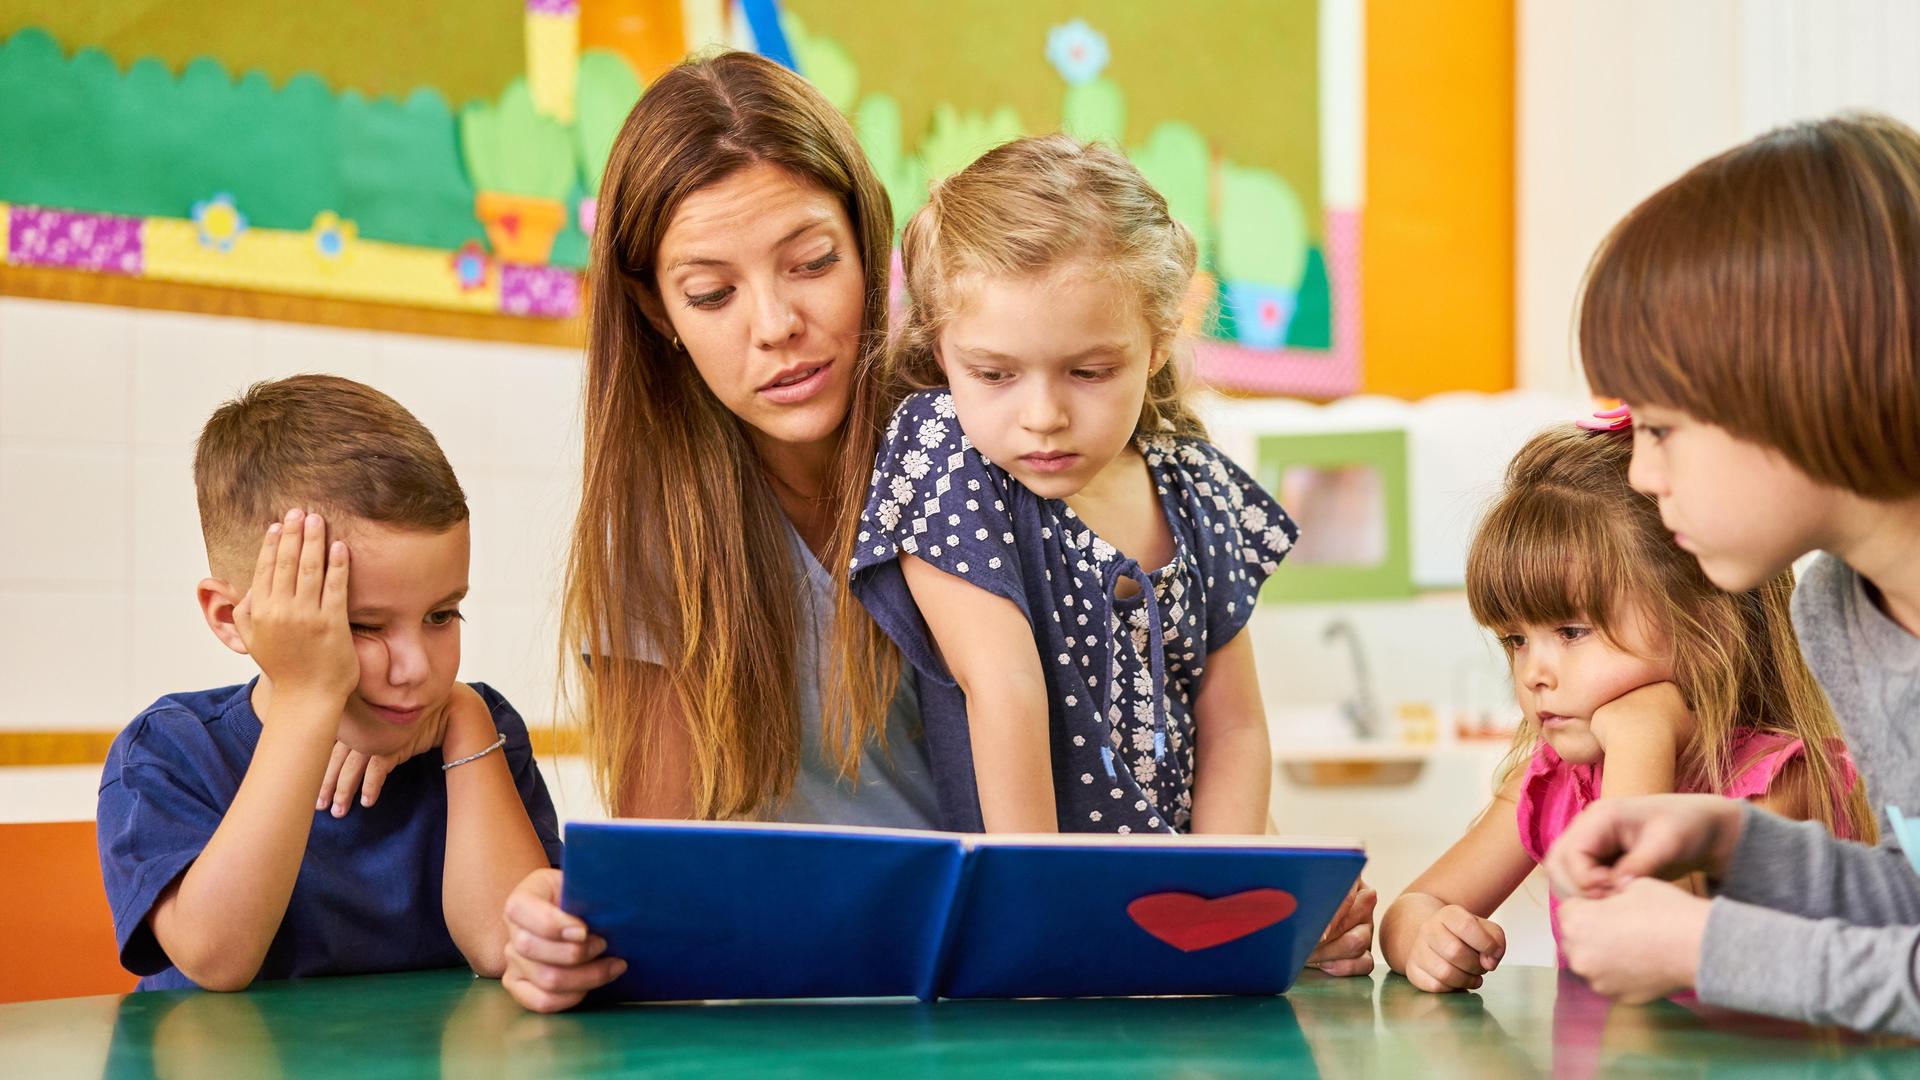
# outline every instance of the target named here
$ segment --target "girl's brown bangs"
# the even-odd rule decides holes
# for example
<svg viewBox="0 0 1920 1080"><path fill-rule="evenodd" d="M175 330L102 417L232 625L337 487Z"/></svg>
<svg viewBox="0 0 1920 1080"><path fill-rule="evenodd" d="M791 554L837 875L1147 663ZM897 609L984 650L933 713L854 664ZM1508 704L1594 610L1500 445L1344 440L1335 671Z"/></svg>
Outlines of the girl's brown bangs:
<svg viewBox="0 0 1920 1080"><path fill-rule="evenodd" d="M1469 603L1477 622L1493 630L1529 625L1546 626L1584 620L1605 632L1615 601L1628 583L1616 569L1628 565L1616 533L1568 501L1564 494L1535 490L1510 499L1498 507L1482 525L1469 552L1467 580Z"/></svg>

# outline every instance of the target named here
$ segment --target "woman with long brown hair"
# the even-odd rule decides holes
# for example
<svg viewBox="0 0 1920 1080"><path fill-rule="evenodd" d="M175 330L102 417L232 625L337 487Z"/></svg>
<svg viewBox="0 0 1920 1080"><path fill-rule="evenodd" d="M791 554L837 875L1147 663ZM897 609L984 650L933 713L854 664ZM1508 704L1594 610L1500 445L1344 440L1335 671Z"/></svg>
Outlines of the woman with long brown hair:
<svg viewBox="0 0 1920 1080"><path fill-rule="evenodd" d="M884 344L892 226L889 204L846 119L796 73L755 55L728 53L680 65L652 85L627 119L606 167L588 277L593 301L586 360L584 488L566 575L562 642L599 796L619 816L750 818L934 828L938 812L914 701L895 651L847 592L845 572L881 425L895 403L877 373ZM524 1006L545 1011L569 1007L625 968L587 928L558 908L559 874L532 874L510 898L507 987ZM1363 892L1335 922L1340 936L1313 958L1336 974L1370 970L1371 894Z"/></svg>

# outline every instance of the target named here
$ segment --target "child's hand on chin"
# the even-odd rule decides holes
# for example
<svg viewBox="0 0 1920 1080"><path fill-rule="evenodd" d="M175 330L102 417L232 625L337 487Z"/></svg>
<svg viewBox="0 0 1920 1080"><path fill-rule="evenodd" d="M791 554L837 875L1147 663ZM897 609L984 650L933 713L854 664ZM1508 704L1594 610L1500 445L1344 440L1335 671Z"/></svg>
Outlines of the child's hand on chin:
<svg viewBox="0 0 1920 1080"><path fill-rule="evenodd" d="M1694 987L1710 902L1669 883L1648 878L1633 879L1607 898L1595 900L1568 897L1559 908L1560 944L1571 970L1586 979L1596 992L1632 1005L1646 1002Z"/></svg>
<svg viewBox="0 0 1920 1080"><path fill-rule="evenodd" d="M400 764L423 752L441 746L454 715L467 720L477 717L491 729L491 716L483 699L467 684L456 681L447 700L442 706L423 715L413 728L411 740L400 749L387 754L369 755L336 741L316 802L316 810L326 810L331 803L332 817L343 817L353 805L353 792L360 792L359 805L369 808L376 803L388 775Z"/></svg>
<svg viewBox="0 0 1920 1080"><path fill-rule="evenodd" d="M1678 686L1668 680L1639 687L1595 709L1590 729L1604 751L1610 752L1609 742L1624 739L1654 739L1665 745L1684 746L1692 734L1694 723L1691 711Z"/></svg>

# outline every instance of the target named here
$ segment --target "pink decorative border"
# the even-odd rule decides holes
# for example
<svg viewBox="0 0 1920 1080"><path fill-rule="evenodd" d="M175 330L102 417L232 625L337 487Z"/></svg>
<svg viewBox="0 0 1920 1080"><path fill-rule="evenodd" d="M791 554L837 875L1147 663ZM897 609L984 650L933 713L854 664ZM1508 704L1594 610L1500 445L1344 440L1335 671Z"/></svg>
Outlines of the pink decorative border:
<svg viewBox="0 0 1920 1080"><path fill-rule="evenodd" d="M131 217L16 205L9 209L7 261L15 265L79 270L126 275L141 275L143 267L142 219Z"/></svg>
<svg viewBox="0 0 1920 1080"><path fill-rule="evenodd" d="M1332 308L1332 348L1326 351L1287 348L1275 350L1254 349L1222 341L1202 340L1194 351L1199 378L1221 389L1332 400L1360 390L1360 291L1359 268L1360 214L1354 210L1327 210L1326 215L1326 257Z"/></svg>

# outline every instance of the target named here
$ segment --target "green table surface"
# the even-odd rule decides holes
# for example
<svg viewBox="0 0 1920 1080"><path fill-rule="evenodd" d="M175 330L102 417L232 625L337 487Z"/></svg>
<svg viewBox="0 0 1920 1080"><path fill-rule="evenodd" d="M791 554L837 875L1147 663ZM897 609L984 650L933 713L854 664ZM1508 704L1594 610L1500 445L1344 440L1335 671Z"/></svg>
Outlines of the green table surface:
<svg viewBox="0 0 1920 1080"><path fill-rule="evenodd" d="M1287 997L1068 1001L785 1003L625 1006L543 1017L519 1010L496 983L449 971L268 983L246 993L154 992L0 1006L0 1076L350 1077L359 1080L404 1076L861 1076L1129 1076L1526 1077L1652 1076L1769 1077L1920 1077L1920 1046L1736 1015L1669 1001L1641 1007L1615 1006L1553 969L1514 967L1495 972L1477 994L1424 995L1398 976L1335 980L1309 971Z"/></svg>

